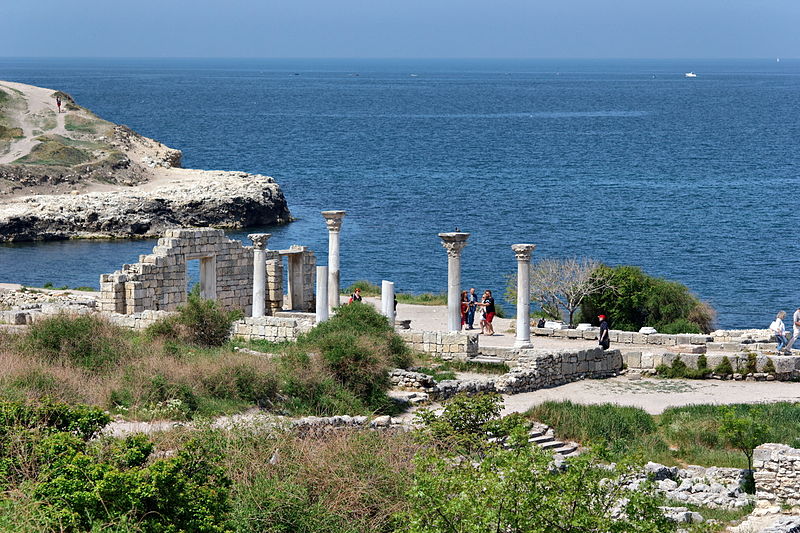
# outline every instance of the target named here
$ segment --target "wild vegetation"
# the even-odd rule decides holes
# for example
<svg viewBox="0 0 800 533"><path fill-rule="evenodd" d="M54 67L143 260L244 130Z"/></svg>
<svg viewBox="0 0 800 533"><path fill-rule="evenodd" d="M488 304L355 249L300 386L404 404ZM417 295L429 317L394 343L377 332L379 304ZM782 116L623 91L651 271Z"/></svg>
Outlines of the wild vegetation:
<svg viewBox="0 0 800 533"><path fill-rule="evenodd" d="M52 399L96 405L129 418L150 420L160 418L186 419L241 411L256 406L281 414L301 415L366 414L396 411L396 405L387 398L387 369L411 365L410 352L385 319L370 306L356 305L344 307L336 316L295 343L283 346L280 352L271 356L236 351L226 338L235 315L220 311L215 304L192 295L178 315L156 324L143 334L125 331L96 316L59 315L34 323L24 335L4 334L0 341L0 362L6 370L0 380L0 396L11 399Z"/></svg>
<svg viewBox="0 0 800 533"><path fill-rule="evenodd" d="M752 448L764 442L781 442L795 447L800 446L800 403L738 404L727 406L703 405L669 408L661 415L653 416L638 408L610 405L580 405L568 402L545 402L526 413L529 417L552 426L559 438L574 439L588 446L596 446L607 459L612 460L634 456L668 465L682 466L688 464L745 468L750 466Z"/></svg>

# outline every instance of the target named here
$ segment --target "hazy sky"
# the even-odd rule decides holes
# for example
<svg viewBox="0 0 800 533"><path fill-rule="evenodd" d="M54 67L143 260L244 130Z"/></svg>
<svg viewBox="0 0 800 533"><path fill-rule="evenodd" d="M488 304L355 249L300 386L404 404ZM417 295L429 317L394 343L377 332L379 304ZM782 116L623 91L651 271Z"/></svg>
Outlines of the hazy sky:
<svg viewBox="0 0 800 533"><path fill-rule="evenodd" d="M800 0L282 0L0 0L0 56L145 57L413 57L703 58L800 57Z"/></svg>

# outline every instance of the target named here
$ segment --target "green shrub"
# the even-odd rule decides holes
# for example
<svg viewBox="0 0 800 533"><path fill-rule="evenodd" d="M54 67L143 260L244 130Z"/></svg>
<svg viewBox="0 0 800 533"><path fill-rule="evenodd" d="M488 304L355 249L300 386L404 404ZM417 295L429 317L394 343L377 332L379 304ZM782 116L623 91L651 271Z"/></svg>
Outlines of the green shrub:
<svg viewBox="0 0 800 533"><path fill-rule="evenodd" d="M774 374L776 373L776 369L774 365L773 359L768 357L763 369L762 368L762 372L770 374Z"/></svg>
<svg viewBox="0 0 800 533"><path fill-rule="evenodd" d="M700 379L705 378L708 373L706 361L704 357L702 367L698 358L698 369L693 369L687 366L685 362L678 355L669 366L662 364L656 368L657 373L660 377L669 378L677 378Z"/></svg>
<svg viewBox="0 0 800 533"><path fill-rule="evenodd" d="M206 392L215 398L230 400L241 400L253 403L263 408L270 407L275 398L278 390L277 376L269 375L260 372L254 367L241 364L222 367L217 372L203 378L203 382Z"/></svg>
<svg viewBox="0 0 800 533"><path fill-rule="evenodd" d="M73 316L65 314L61 314L38 321L31 325L25 337L24 344L30 354L50 362L62 360L91 371L102 371L115 364L125 356L127 346L125 341L126 335L121 329L94 315L85 315Z"/></svg>
<svg viewBox="0 0 800 533"><path fill-rule="evenodd" d="M617 329L636 331L644 326L651 326L662 332L689 333L693 331L678 331L697 328L702 332L711 332L715 311L690 292L688 288L682 284L647 275L639 267L627 266L610 267L603 265L597 269L597 275L607 277L612 287L586 297L581 304L580 321L595 323L596 316L601 313L609 316L612 326Z"/></svg>
<svg viewBox="0 0 800 533"><path fill-rule="evenodd" d="M666 334L697 334L702 333L699 325L685 318L681 318L659 327L658 332Z"/></svg>
<svg viewBox="0 0 800 533"><path fill-rule="evenodd" d="M188 296L187 303L178 307L178 314L155 323L148 327L147 332L150 336L178 340L205 347L221 346L228 341L233 322L243 317L241 311L225 311L219 308L217 302L200 297L200 289L198 284Z"/></svg>
<svg viewBox="0 0 800 533"><path fill-rule="evenodd" d="M757 372L757 355L752 352L748 352L747 354L746 373L753 374Z"/></svg>
<svg viewBox="0 0 800 533"><path fill-rule="evenodd" d="M719 375L726 376L731 376L734 372L730 360L726 355L714 369L714 373Z"/></svg>
<svg viewBox="0 0 800 533"><path fill-rule="evenodd" d="M699 354L698 356L697 363L697 367L698 371L700 371L707 374L708 368L707 356L704 354Z"/></svg>

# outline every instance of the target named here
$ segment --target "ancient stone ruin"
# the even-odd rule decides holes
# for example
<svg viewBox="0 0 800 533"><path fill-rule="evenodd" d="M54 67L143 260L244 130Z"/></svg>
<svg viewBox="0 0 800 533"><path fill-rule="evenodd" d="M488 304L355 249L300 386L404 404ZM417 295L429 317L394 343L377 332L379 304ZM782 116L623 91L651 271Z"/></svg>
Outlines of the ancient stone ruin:
<svg viewBox="0 0 800 533"><path fill-rule="evenodd" d="M200 293L202 297L217 301L224 310L243 310L247 316L252 312L254 293L264 298L263 308L267 314L273 314L288 305L288 309L300 311L312 311L315 305L313 282L316 262L314 252L303 246L293 246L286 250L265 250L268 235L255 247L265 262L264 288L259 291L253 291L254 247L244 246L241 242L227 238L222 230L208 228L168 229L150 254L140 256L138 263L123 265L122 269L110 274L103 274L100 279L101 295L99 302L100 311L123 314L135 314L146 310L175 311L178 306L186 302L189 288L188 261L198 260L200 272ZM283 256L287 257L288 295L284 299L283 284Z"/></svg>

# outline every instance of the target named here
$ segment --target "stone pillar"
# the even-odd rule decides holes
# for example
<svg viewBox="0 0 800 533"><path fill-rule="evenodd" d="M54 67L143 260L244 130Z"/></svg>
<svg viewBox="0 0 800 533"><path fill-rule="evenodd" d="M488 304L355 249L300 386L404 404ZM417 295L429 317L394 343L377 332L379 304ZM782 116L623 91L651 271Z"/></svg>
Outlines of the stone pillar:
<svg viewBox="0 0 800 533"><path fill-rule="evenodd" d="M381 292L382 300L382 312L388 319L390 326L394 328L395 322L394 297L394 283L386 280L382 280L382 288Z"/></svg>
<svg viewBox="0 0 800 533"><path fill-rule="evenodd" d="M517 290L516 331L515 348L526 348L531 347L530 338L530 266L532 252L536 246L532 244L514 244L511 247L515 254L518 268L517 275Z"/></svg>
<svg viewBox="0 0 800 533"><path fill-rule="evenodd" d="M461 274L461 263L460 259L462 250L466 246L469 233L453 232L448 233L439 233L438 235L442 240L442 245L446 249L448 257L448 331L460 331L461 327L460 308Z"/></svg>
<svg viewBox="0 0 800 533"><path fill-rule="evenodd" d="M252 309L252 317L261 317L265 315L266 267L266 246L271 234L265 233L257 233L255 234L249 234L248 237L254 244L253 296Z"/></svg>
<svg viewBox="0 0 800 533"><path fill-rule="evenodd" d="M340 277L339 256L340 228L346 212L342 210L321 211L325 219L329 234L328 269L328 298L329 310L339 306Z"/></svg>
<svg viewBox="0 0 800 533"><path fill-rule="evenodd" d="M318 324L328 319L329 315L328 296L328 267L324 266L316 266L316 323Z"/></svg>

